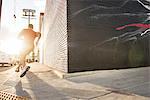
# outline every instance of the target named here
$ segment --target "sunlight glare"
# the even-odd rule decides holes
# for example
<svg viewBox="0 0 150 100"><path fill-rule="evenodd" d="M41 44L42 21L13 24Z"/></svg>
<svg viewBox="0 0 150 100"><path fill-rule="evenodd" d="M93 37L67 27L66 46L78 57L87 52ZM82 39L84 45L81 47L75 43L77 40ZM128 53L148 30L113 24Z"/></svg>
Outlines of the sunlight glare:
<svg viewBox="0 0 150 100"><path fill-rule="evenodd" d="M16 38L10 38L12 39L2 40L1 39L0 51L2 51L8 54L14 55L18 55L23 47L23 42L20 40Z"/></svg>

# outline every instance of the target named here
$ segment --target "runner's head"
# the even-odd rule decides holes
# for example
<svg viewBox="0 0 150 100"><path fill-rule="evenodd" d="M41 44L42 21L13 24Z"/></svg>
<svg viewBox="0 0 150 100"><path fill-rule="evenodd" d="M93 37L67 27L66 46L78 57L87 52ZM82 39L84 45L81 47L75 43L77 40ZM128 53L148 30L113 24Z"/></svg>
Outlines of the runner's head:
<svg viewBox="0 0 150 100"><path fill-rule="evenodd" d="M28 27L29 28L33 29L33 24L29 24Z"/></svg>

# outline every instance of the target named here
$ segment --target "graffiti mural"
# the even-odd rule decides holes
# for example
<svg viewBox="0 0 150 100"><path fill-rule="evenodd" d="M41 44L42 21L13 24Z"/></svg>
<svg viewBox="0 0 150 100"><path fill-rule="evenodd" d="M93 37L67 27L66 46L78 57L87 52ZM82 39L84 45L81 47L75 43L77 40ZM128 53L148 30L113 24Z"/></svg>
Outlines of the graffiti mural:
<svg viewBox="0 0 150 100"><path fill-rule="evenodd" d="M150 27L150 0L68 0L68 25L69 29L68 33L69 37L68 42L69 40L69 64L69 68L70 72L87 70L106 69L111 69L135 67L145 66L149 65L150 47L149 49Z"/></svg>

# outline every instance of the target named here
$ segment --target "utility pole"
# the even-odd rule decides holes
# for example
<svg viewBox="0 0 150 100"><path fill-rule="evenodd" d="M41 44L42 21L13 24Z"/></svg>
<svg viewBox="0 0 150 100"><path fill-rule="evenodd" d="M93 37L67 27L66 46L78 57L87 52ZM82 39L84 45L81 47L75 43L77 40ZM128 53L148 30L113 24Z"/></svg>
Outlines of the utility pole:
<svg viewBox="0 0 150 100"><path fill-rule="evenodd" d="M1 28L1 18L2 6L2 0L0 0L0 30Z"/></svg>
<svg viewBox="0 0 150 100"><path fill-rule="evenodd" d="M35 18L35 14L36 10L32 9L23 9L23 18L27 18L28 20L28 26L30 24L30 20L33 18Z"/></svg>
<svg viewBox="0 0 150 100"><path fill-rule="evenodd" d="M39 33L40 31L42 38L41 36L41 41L45 40L44 39L44 34L42 34L43 32L42 31L42 27L44 20L44 13L42 12L40 13L39 22ZM42 63L44 63L44 44L43 42L41 46L40 44L40 48L38 48L38 57L39 59L38 60Z"/></svg>

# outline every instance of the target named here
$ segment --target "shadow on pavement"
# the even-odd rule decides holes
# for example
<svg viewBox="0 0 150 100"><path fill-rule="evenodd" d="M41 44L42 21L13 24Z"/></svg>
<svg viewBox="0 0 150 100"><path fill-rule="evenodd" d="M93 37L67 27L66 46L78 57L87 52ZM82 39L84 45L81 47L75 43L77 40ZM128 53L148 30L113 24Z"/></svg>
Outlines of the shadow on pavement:
<svg viewBox="0 0 150 100"><path fill-rule="evenodd" d="M65 97L65 95L61 94L60 91L59 91L47 83L43 80L38 77L33 73L29 71L26 76L29 82L30 88L31 86L31 91L33 92L34 98L36 100L67 100Z"/></svg>
<svg viewBox="0 0 150 100"><path fill-rule="evenodd" d="M22 86L22 82L20 80L17 85L15 87L16 91L16 95L22 96L26 97L31 98L31 97L26 90L23 90Z"/></svg>

